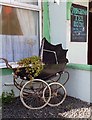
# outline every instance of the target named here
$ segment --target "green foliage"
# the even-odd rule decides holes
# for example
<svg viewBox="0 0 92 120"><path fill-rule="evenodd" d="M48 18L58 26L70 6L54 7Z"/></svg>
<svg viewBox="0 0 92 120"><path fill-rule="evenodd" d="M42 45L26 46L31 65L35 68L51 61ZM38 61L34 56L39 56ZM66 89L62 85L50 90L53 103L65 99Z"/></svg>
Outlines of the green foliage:
<svg viewBox="0 0 92 120"><path fill-rule="evenodd" d="M37 77L39 75L43 68L43 63L41 61L40 57L36 56L32 56L32 57L25 58L19 61L18 63L19 67L18 66L17 72L20 72L20 68L19 70L20 67L24 67L26 72L27 73L31 75L33 76L31 77Z"/></svg>
<svg viewBox="0 0 92 120"><path fill-rule="evenodd" d="M13 90L10 91L12 92L7 93L9 92L3 92L1 97L2 99L2 103L5 104L12 102L14 99L15 95Z"/></svg>

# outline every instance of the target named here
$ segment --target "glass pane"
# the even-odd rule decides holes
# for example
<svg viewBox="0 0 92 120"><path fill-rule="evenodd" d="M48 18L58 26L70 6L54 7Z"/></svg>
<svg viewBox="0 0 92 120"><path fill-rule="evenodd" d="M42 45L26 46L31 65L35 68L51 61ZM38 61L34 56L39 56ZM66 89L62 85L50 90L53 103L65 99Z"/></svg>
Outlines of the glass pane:
<svg viewBox="0 0 92 120"><path fill-rule="evenodd" d="M2 56L0 56L5 58L9 60L7 61L17 61L23 58L28 57L35 55L37 55L38 57L39 51L39 19L39 12L35 11L28 10L17 8L6 6L2 6L0 12L1 10L0 15L1 16L3 17L0 17L0 21L3 21L1 22L0 23L0 28L1 26L2 30L0 30L0 36L2 44Z"/></svg>
<svg viewBox="0 0 92 120"><path fill-rule="evenodd" d="M21 3L25 3L29 4L38 5L38 0L14 0Z"/></svg>

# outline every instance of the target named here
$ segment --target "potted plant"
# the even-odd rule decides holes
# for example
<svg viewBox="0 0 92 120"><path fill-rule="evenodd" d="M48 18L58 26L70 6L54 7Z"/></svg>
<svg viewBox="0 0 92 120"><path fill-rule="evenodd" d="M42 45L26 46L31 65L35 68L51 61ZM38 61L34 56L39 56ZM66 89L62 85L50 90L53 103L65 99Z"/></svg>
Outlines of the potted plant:
<svg viewBox="0 0 92 120"><path fill-rule="evenodd" d="M22 59L18 62L17 61L18 66L15 70L15 74L18 76L19 76L23 79L27 79L31 80L39 75L42 70L44 65L41 61L40 57L36 56L31 56L33 57L30 57Z"/></svg>

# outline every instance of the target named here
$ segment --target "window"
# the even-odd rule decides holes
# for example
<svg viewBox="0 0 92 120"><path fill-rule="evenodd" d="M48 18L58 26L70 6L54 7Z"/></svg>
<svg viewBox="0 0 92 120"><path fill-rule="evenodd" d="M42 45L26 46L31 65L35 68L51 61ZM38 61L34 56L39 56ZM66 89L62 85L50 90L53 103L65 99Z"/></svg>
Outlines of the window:
<svg viewBox="0 0 92 120"><path fill-rule="evenodd" d="M4 4L4 5L8 4L17 6L30 8L33 9L31 8L36 9L34 8L40 9L41 7L41 0L0 0L0 2Z"/></svg>
<svg viewBox="0 0 92 120"><path fill-rule="evenodd" d="M3 2L8 3L15 3L13 2L24 3L29 4L38 5L38 0L0 0L0 2L1 2L5 3Z"/></svg>
<svg viewBox="0 0 92 120"><path fill-rule="evenodd" d="M36 5L38 5L38 0L14 0L21 3L31 4Z"/></svg>
<svg viewBox="0 0 92 120"><path fill-rule="evenodd" d="M8 59L9 62L14 62L18 61L23 58L28 57L35 55L39 55L39 46L41 33L40 30L41 30L40 26L40 15L41 9L37 9L37 7L34 11L30 6L30 9L25 8L23 7L22 9L22 3L20 6L16 7L13 5L14 6L4 5L4 4L0 6L0 18L2 22L0 22L0 28L3 28L0 31L0 35L2 46L2 55L0 57L2 57ZM15 0L18 1L22 1L20 0ZM36 4L37 6L37 1ZM25 5L24 2L23 4Z"/></svg>

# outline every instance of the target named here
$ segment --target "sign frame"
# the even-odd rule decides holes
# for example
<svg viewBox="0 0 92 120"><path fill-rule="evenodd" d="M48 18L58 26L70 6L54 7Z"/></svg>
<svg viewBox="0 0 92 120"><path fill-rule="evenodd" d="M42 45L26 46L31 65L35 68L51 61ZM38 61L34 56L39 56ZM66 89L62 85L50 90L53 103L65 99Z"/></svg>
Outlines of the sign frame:
<svg viewBox="0 0 92 120"><path fill-rule="evenodd" d="M71 42L86 42L87 40L87 7L80 5L76 4L72 4L71 9Z"/></svg>

